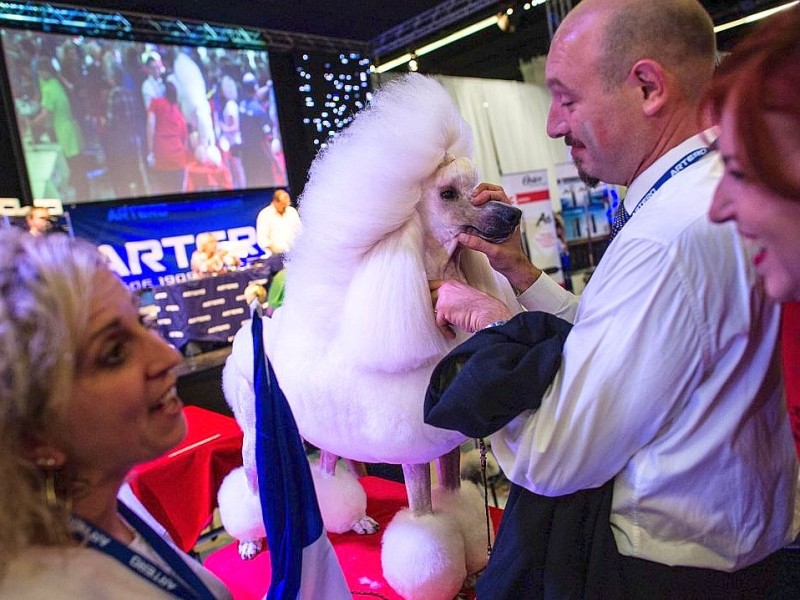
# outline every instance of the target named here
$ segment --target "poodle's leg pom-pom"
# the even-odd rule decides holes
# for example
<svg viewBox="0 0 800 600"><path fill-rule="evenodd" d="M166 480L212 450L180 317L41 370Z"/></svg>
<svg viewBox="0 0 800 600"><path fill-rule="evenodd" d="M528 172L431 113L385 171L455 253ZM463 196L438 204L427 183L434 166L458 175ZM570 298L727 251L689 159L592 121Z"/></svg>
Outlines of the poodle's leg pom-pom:
<svg viewBox="0 0 800 600"><path fill-rule="evenodd" d="M333 533L342 533L352 530L360 534L372 534L378 530L378 523L366 515L366 493L356 477L346 469L338 468L333 476L322 472L318 461L311 461L311 471L322 518L326 531Z"/></svg>
<svg viewBox="0 0 800 600"><path fill-rule="evenodd" d="M473 575L483 570L488 562L488 555L487 548L488 544L484 501L482 492L478 485L463 480L459 490L449 490L439 487L433 490L432 497L434 511L446 514L454 519L464 542L467 573ZM490 528L492 541L494 533Z"/></svg>
<svg viewBox="0 0 800 600"><path fill-rule="evenodd" d="M433 514L414 516L407 508L397 513L388 526L383 536L381 557L383 574L387 582L406 600L452 600L462 588L467 574L464 559L464 544L456 522L446 514Z"/></svg>
<svg viewBox="0 0 800 600"><path fill-rule="evenodd" d="M266 537L259 498L257 494L253 494L248 487L244 467L238 467L229 473L222 482L218 494L218 503L220 518L223 527L230 536L239 541L239 552L243 559L252 559L263 547L260 540Z"/></svg>

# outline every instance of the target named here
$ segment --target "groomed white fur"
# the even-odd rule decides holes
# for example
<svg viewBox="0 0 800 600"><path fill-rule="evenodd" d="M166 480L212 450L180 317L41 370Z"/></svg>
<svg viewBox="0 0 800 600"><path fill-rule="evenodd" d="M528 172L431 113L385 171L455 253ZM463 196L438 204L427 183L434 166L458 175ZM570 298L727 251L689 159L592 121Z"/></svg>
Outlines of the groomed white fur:
<svg viewBox="0 0 800 600"><path fill-rule="evenodd" d="M218 503L221 522L226 532L239 542L254 542L262 540L266 535L262 517L259 497L248 489L244 467L240 467L230 472L223 481L218 492Z"/></svg>
<svg viewBox="0 0 800 600"><path fill-rule="evenodd" d="M320 470L318 461L311 462L311 471L325 529L333 533L343 533L349 531L363 519L366 511L366 494L355 476L348 469L337 469L334 477L324 474ZM262 539L266 535L262 517L259 496L250 490L246 478L244 467L240 467L228 473L218 491L218 503L222 525L228 534L240 542L254 542Z"/></svg>
<svg viewBox="0 0 800 600"><path fill-rule="evenodd" d="M337 468L334 476L327 475L321 472L318 461L314 460L311 465L311 471L323 521L326 531L334 533L343 533L351 530L365 515L367 499L366 494L355 476L345 468Z"/></svg>
<svg viewBox="0 0 800 600"><path fill-rule="evenodd" d="M475 574L486 566L488 558L487 546L489 539L493 539L493 528L490 527L490 536L487 540L485 505L482 490L476 485L470 482L463 481L460 490L450 491L440 487L433 490L433 503L434 511L444 513L455 519L460 533L464 541L467 574Z"/></svg>
<svg viewBox="0 0 800 600"><path fill-rule="evenodd" d="M430 426L423 422L423 397L435 364L466 335L448 340L435 325L428 280L452 275L505 301L515 311L520 309L510 285L491 269L485 256L462 248L457 263L437 264L431 274L430 224L450 209L427 203L432 192L439 201L443 177L465 197L476 176L470 161L471 133L446 91L433 79L412 73L378 90L372 104L315 159L299 208L304 227L288 258L284 304L264 324L264 346L303 437L316 446L343 457L366 462L418 465L428 463L460 445L466 438L459 433ZM468 574L480 570L486 563L482 504L476 504L474 490L434 499L435 514L412 514L407 510L396 516L383 536L382 560L386 581L408 600L452 600ZM226 380L242 377L246 383L226 381L226 392L252 394L253 365L251 332L248 325L237 333L226 368ZM446 229L449 252L455 248L455 230ZM245 457L246 468L254 470L254 461ZM327 503L320 498L324 516ZM251 484L257 475L248 473Z"/></svg>
<svg viewBox="0 0 800 600"><path fill-rule="evenodd" d="M454 598L462 587L467 575L464 559L464 541L454 517L441 513L415 516L406 508L395 515L383 534L381 560L384 577L401 596L407 600L449 600Z"/></svg>
<svg viewBox="0 0 800 600"><path fill-rule="evenodd" d="M443 455L466 439L461 434L428 426L423 422L422 402L434 364L458 342L447 339L436 327L423 260L423 232L419 209L424 186L438 169L447 154L457 157L471 155L471 132L444 88L431 78L413 74L379 89L372 104L315 160L299 207L305 230L294 245L288 261L284 305L265 324L265 345L303 436L313 444L345 457L367 462L422 463ZM470 283L516 305L511 287L491 269L482 254L464 250L459 265Z"/></svg>

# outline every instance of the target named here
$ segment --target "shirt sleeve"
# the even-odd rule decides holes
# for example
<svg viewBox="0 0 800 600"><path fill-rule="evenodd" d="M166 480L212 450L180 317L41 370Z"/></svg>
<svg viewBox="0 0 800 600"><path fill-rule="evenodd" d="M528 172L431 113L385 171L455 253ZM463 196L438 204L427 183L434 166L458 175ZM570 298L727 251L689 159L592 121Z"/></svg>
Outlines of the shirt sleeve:
<svg viewBox="0 0 800 600"><path fill-rule="evenodd" d="M267 211L266 209L262 209L257 216L256 225L256 234L257 244L261 247L262 251L267 252L270 250L269 227Z"/></svg>
<svg viewBox="0 0 800 600"><path fill-rule="evenodd" d="M519 302L528 310L546 312L554 315L569 322L573 322L576 314L578 303L578 297L568 291L543 272L540 277L526 290L518 296Z"/></svg>
<svg viewBox="0 0 800 600"><path fill-rule="evenodd" d="M606 278L592 281L591 302L583 304L578 318L565 343L562 366L536 412L524 412L492 437L492 448L506 475L515 483L537 493L554 496L600 486L621 471L630 458L648 444L682 401L687 400L701 379L707 357L708 333L702 328L696 290L691 289L679 256L671 256L661 245L638 240L628 245Z"/></svg>

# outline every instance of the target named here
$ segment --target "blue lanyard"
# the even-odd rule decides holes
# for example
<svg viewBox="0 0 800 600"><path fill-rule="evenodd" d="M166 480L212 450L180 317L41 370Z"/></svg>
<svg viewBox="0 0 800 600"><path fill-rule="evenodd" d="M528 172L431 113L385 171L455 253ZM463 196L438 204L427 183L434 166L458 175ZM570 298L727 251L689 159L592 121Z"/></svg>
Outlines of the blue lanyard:
<svg viewBox="0 0 800 600"><path fill-rule="evenodd" d="M708 147L703 147L698 149L693 150L678 161L659 178L637 204L631 212L631 218L662 186L671 178L692 164L708 155L712 149Z"/></svg>
<svg viewBox="0 0 800 600"><path fill-rule="evenodd" d="M127 506L119 502L118 510L125 519L147 542L168 565L178 577L167 573L147 559L116 540L99 528L73 514L71 520L71 525L74 536L89 546L114 558L140 576L173 596L188 600L214 600L214 596L200 578L169 544Z"/></svg>

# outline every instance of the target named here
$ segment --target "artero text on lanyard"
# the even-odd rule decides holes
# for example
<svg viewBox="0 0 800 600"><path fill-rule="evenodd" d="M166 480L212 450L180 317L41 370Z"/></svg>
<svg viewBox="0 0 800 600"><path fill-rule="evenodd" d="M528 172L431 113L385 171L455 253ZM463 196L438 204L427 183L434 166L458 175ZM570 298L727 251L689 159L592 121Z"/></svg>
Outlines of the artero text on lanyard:
<svg viewBox="0 0 800 600"><path fill-rule="evenodd" d="M708 155L712 149L708 147L703 147L692 151L680 159L661 176L653 185L636 205L631 213L631 217L643 206L647 203L652 196L670 179L694 163Z"/></svg>
<svg viewBox="0 0 800 600"><path fill-rule="evenodd" d="M147 559L113 538L101 529L76 515L72 515L71 524L73 536L87 545L117 560L133 572L174 597L190 600L214 600L213 594L197 575L165 540L127 506L119 502L118 510L125 519L145 540L150 546L169 566L174 574L168 573Z"/></svg>

